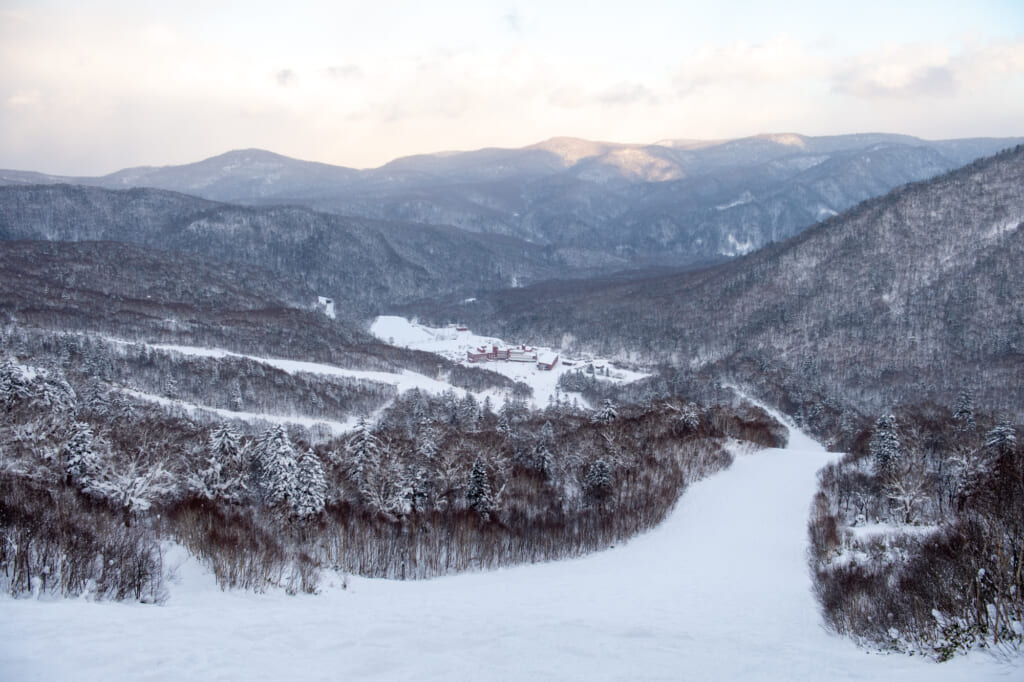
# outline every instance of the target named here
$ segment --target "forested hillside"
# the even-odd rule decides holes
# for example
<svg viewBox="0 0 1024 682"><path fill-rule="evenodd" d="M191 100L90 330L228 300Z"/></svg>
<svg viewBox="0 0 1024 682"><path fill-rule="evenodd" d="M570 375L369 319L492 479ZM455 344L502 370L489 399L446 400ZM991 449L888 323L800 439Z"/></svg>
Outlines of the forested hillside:
<svg viewBox="0 0 1024 682"><path fill-rule="evenodd" d="M454 305L435 313L440 317L465 320L507 336L524 335L676 366L686 375L743 383L794 414L832 430L847 407L874 415L891 404L933 401L949 405L961 388L968 388L990 409L1020 415L1024 388L1019 380L1024 358L1024 248L1024 148L1018 147L927 182L913 184L867 202L792 239L713 269L622 283L547 284Z"/></svg>
<svg viewBox="0 0 1024 682"><path fill-rule="evenodd" d="M383 305L448 294L469 295L483 288L505 287L571 273L578 275L622 265L622 260L581 249L553 250L507 237L475 234L448 227L389 223L331 215L293 207L256 208L227 205L163 191L142 189L115 191L80 186L50 185L0 187L0 240L30 239L60 241L104 240L137 244L157 249L193 253L214 261L251 264L290 280L299 280L319 294L338 300L338 310L347 316L364 315Z"/></svg>

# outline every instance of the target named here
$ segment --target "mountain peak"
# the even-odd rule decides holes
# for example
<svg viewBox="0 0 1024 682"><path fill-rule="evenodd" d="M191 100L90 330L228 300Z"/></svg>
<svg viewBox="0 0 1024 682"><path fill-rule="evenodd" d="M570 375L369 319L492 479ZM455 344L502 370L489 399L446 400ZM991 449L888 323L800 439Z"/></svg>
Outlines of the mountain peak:
<svg viewBox="0 0 1024 682"><path fill-rule="evenodd" d="M613 149L624 147L628 145L594 141L571 137L555 137L524 148L530 150L540 150L549 152L559 156L563 163L567 167L574 165L581 160L588 158L602 155Z"/></svg>

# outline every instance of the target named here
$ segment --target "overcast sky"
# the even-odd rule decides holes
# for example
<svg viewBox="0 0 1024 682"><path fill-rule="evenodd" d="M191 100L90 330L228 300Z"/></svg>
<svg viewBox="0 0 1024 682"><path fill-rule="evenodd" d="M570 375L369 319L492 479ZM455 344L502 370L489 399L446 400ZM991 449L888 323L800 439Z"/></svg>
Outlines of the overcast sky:
<svg viewBox="0 0 1024 682"><path fill-rule="evenodd" d="M0 0L0 167L66 174L103 174L126 166L188 163L236 148L259 147L299 158L355 167L374 167L398 156L443 150L522 146L559 135L623 142L651 142L668 138L718 139L770 132L825 134L876 131L905 133L930 138L1024 135L1024 4L1021 0L782 2L631 0L627 2L466 0L325 2L78 0Z"/></svg>

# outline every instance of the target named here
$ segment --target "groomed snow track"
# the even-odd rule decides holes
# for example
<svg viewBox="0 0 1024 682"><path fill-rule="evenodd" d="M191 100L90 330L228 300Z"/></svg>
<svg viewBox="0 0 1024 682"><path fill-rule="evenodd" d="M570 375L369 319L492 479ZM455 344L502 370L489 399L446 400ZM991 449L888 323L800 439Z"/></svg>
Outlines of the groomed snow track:
<svg viewBox="0 0 1024 682"><path fill-rule="evenodd" d="M560 680L1020 680L1021 668L978 655L941 664L899 655L873 655L824 630L811 590L806 558L806 521L818 469L833 457L804 435L793 431L789 447L739 455L731 469L690 487L664 525L624 545L580 559L410 583L350 578L347 589L329 585L316 597L220 592L203 568L186 562L165 606L0 599L0 679L9 680Z"/></svg>

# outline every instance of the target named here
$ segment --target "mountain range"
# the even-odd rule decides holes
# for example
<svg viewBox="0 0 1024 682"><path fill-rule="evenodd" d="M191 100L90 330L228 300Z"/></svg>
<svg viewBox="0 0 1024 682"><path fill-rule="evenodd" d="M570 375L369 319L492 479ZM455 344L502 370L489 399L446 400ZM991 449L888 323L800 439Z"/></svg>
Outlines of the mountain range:
<svg viewBox="0 0 1024 682"><path fill-rule="evenodd" d="M397 309L502 335L674 367L677 380L693 389L724 381L740 383L809 419L836 419L845 409L874 414L892 404L926 400L949 403L960 389L971 389L992 408L1019 415L1024 320L1021 222L1024 218L1024 154L1020 147L948 170L1009 140L926 141L885 134L824 138L778 135L723 142L668 141L646 147L559 139L526 148L408 157L369 172L307 163L256 151L235 152L189 166L128 170L70 185L57 178L10 172L0 190L0 239L133 244L127 262L197 259L215 271L217 262L285 309L310 310L316 295L335 298L345 343L356 343L360 324L378 312ZM136 184L162 185L166 188L107 189ZM718 258L718 266L697 269L695 265ZM32 306L21 300L19 316Z"/></svg>
<svg viewBox="0 0 1024 682"><path fill-rule="evenodd" d="M100 177L66 177L19 171L0 171L0 184L73 184L115 189L146 187L184 193L214 201L255 206L278 205L300 206L322 212L394 223L453 226L466 231L506 236L570 252L586 266L643 267L648 265L693 266L744 254L793 235L815 223L905 183L925 179L1022 142L1020 138L929 141L903 135L871 134L813 137L794 134L775 134L720 141L667 140L651 145L620 144L560 137L519 149L487 149L403 157L375 169L360 170L297 160L256 149L234 151L196 163L179 166L130 168Z"/></svg>

